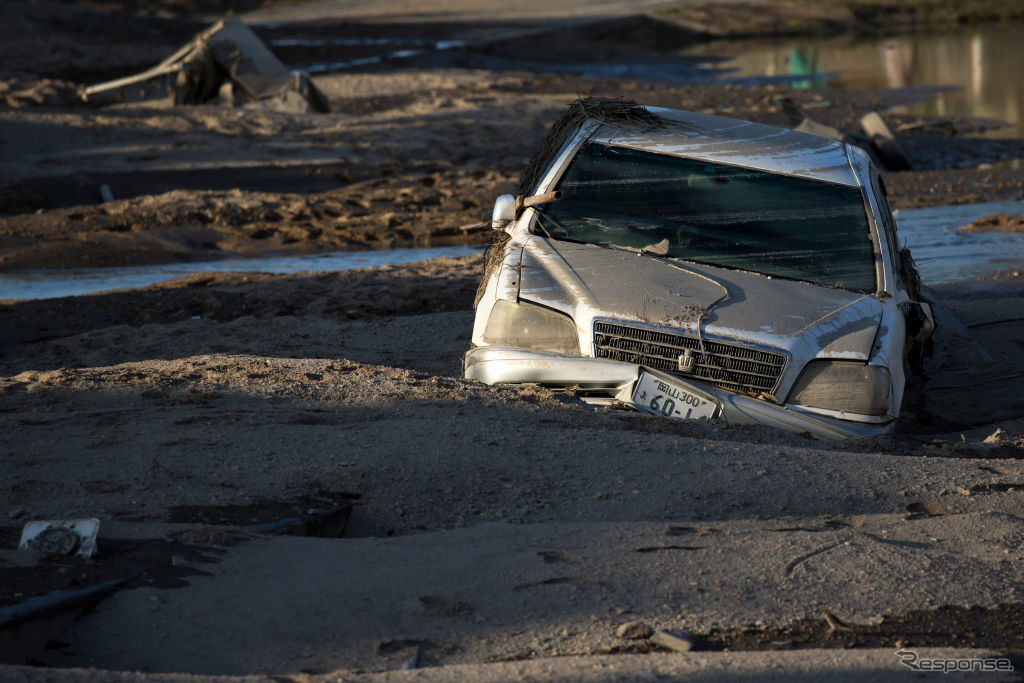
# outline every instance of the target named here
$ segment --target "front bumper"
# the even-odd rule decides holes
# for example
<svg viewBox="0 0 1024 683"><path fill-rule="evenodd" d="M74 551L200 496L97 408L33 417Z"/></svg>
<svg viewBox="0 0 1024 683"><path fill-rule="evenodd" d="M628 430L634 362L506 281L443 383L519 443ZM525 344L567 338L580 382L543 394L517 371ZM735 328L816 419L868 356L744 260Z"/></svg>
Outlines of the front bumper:
<svg viewBox="0 0 1024 683"><path fill-rule="evenodd" d="M513 347L484 346L472 349L464 356L464 374L467 379L475 379L488 384L507 384L534 383L554 387L577 387L583 397L598 397L632 404L632 394L642 366L613 360L566 356ZM721 407L719 419L732 424L761 424L796 432L808 432L818 437L835 439L880 436L891 432L895 421L882 424L856 422L803 412L793 407L775 404L701 383L691 383L678 377L644 367L645 372L663 377L674 383L692 387L696 391L715 396Z"/></svg>

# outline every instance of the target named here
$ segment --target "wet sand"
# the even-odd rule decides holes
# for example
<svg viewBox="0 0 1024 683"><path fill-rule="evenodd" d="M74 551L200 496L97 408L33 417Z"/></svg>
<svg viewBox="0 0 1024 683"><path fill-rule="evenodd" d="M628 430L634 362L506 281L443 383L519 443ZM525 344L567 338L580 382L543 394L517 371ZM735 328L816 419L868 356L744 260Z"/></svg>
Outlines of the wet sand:
<svg viewBox="0 0 1024 683"><path fill-rule="evenodd" d="M89 562L0 551L0 606L46 591L121 577L129 583L32 657L38 668L0 670L29 681L63 667L158 673L361 677L406 666L419 648L424 666L477 666L475 677L535 665L554 677L596 666L669 671L649 641L617 638L616 627L631 620L694 634L699 649L758 671L784 652L752 661L721 649L866 648L857 662L808 652L819 673L899 676L898 646L950 646L1020 652L1020 539L1024 534L1024 407L1020 277L936 286L936 297L967 327L939 338L928 379L915 377L899 432L889 439L831 443L761 428L663 420L625 410L595 409L541 387L488 387L461 379L481 256L339 273L197 275L139 290L0 304L0 469L3 548L13 548L24 520L93 515L102 519L101 555ZM17 86L0 110L0 270L174 262L242 255L484 241L486 233L459 229L487 217L494 196L510 188L552 120L580 92L783 124L780 98L792 97L824 123L848 125L880 102L906 95L680 85L497 68L529 26L507 18L508 44L430 63L400 63L316 77L335 111L322 116L156 103L87 109L60 98L72 80L109 78L163 57L200 22L196 18L118 15L117 21L164 37L116 45L109 58L75 28L80 7L12 2L12 16L53 22L54 34L80 41L84 64L76 74L65 56L37 63L28 42L0 42L11 55L0 81ZM1023 155L1020 141L971 141L917 133L904 146L922 170L885 176L895 207L918 207L1024 198L1024 171L976 166ZM364 18L356 22L306 24L298 35L437 36L491 32L493 24L437 20L414 25ZM346 539L264 537L244 526L351 504ZM600 27L622 53L649 48L633 20ZM346 57L319 49L288 54L296 62ZM249 610L248 584L277 597ZM854 624L848 632L829 628L825 610ZM100 203L99 184L109 184L116 201ZM455 679L467 670L439 668L433 675ZM285 30L263 27L267 40Z"/></svg>

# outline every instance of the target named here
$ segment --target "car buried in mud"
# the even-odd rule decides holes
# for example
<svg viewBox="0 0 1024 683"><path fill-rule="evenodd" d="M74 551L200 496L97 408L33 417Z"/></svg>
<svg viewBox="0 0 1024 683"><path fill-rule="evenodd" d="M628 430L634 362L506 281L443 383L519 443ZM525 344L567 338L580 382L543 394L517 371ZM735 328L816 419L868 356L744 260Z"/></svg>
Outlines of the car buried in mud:
<svg viewBox="0 0 1024 683"><path fill-rule="evenodd" d="M518 184L517 194L498 197L491 220L497 235L478 296L471 348L464 358L465 377L491 384L530 383L569 389L590 403L625 403L658 415L765 424L826 437L872 436L890 432L899 416L908 354L925 340L935 325L928 305L919 301L919 282L908 252L901 251L880 175L864 151L844 143L783 128L703 114L641 106L624 102L586 99L576 102L555 125Z"/></svg>

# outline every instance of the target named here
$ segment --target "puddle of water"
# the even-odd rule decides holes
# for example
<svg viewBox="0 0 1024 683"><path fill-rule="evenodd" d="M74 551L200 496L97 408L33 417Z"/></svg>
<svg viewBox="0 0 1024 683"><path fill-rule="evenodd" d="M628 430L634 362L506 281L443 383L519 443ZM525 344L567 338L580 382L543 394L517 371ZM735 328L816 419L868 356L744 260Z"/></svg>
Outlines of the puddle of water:
<svg viewBox="0 0 1024 683"><path fill-rule="evenodd" d="M467 42L459 40L429 41L408 39L369 38L365 39L310 39L280 39L272 41L273 45L290 46L371 46L411 45L416 47L392 50L385 53L356 58L348 60L317 63L304 66L298 70L310 73L322 73L346 70L394 60L408 59L432 51L441 52L465 47Z"/></svg>
<svg viewBox="0 0 1024 683"><path fill-rule="evenodd" d="M1024 215L1024 201L1006 201L964 205L897 210L895 214L901 242L910 247L924 284L938 284L944 282L974 278L980 275L1024 265L1024 234L994 232L957 234L956 229L984 216L996 214Z"/></svg>
<svg viewBox="0 0 1024 683"><path fill-rule="evenodd" d="M921 86L954 86L955 90L938 91L928 101L893 109L898 112L917 115L970 116L1007 121L1012 126L987 133L997 137L1024 137L1024 81L1020 51L1024 36L1024 26L987 25L944 34L903 36L863 41L844 39L794 39L785 41L730 43L727 51L737 56L719 66L735 70L732 75L746 78L787 76L796 79L795 87L823 87L827 82L834 87L845 89L901 88ZM723 46L719 44L695 48L686 52L695 55L721 51Z"/></svg>
<svg viewBox="0 0 1024 683"><path fill-rule="evenodd" d="M338 252L292 257L275 257L256 259L234 259L203 262L103 268L61 269L46 269L0 273L0 300L46 299L128 288L140 288L195 273L212 272L253 272L279 274L290 274L308 271L335 271L386 265L397 265L434 257L459 257L481 253L483 246L432 247L352 252Z"/></svg>

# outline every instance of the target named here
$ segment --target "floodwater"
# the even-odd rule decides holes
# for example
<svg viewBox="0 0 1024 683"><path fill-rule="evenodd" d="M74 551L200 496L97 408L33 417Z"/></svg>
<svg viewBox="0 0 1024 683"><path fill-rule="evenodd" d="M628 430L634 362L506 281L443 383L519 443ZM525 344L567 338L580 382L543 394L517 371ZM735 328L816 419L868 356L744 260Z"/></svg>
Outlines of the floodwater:
<svg viewBox="0 0 1024 683"><path fill-rule="evenodd" d="M846 38L806 39L727 43L726 50L735 57L716 66L732 70L726 78L789 78L796 87L814 88L828 85L842 89L949 87L933 93L926 101L897 108L892 111L919 115L968 116L1000 120L1010 123L1010 127L988 133L1000 137L1024 138L1024 59L1022 55L1024 25L966 27L951 33L911 35L867 40ZM685 51L691 55L722 53L723 43L714 43Z"/></svg>
<svg viewBox="0 0 1024 683"><path fill-rule="evenodd" d="M294 257L273 257L257 259L228 259L216 261L123 267L18 271L0 274L0 300L44 299L78 295L124 288L139 288L195 273L210 272L252 272L285 274L309 271L334 271L385 265L396 265L439 256L457 257L480 253L484 246L455 246L447 247L328 253ZM959 233L955 230L981 217L1000 213L1010 215L1024 214L1024 201L1008 201L977 204L902 210L895 212L901 243L910 247L924 282L930 284L973 278L988 273L1024 266L1024 235L1009 233Z"/></svg>
<svg viewBox="0 0 1024 683"><path fill-rule="evenodd" d="M1004 201L973 204L897 210L895 216L901 244L910 247L923 282L931 284L975 278L980 275L1024 266L1024 234L1003 232L957 233L956 229L982 217L996 214L1017 215L1024 214L1024 201Z"/></svg>
<svg viewBox="0 0 1024 683"><path fill-rule="evenodd" d="M1020 56L1024 37L1024 23L1005 26L990 24L947 32L864 39L850 37L814 38L788 38L748 41L714 41L673 49L639 52L634 56L611 60L594 53L593 59L561 56L556 44L565 37L536 35L532 49L505 56L480 52L483 44L459 39L443 40L403 37L371 37L305 38L288 33L288 27L279 27L283 33L269 41L277 48L334 47L341 59L291 65L315 73L374 67L384 63L425 68L461 67L579 74L595 78L630 78L688 83L781 84L796 88L883 89L907 89L906 94L921 101L892 108L898 114L978 117L1007 122L1010 126L984 133L996 137L1024 138L1024 59Z"/></svg>
<svg viewBox="0 0 1024 683"><path fill-rule="evenodd" d="M214 261L118 267L65 269L42 269L0 273L0 300L42 299L74 296L103 291L140 288L196 273L215 272L250 272L280 274L290 274L309 271L335 271L405 263L434 257L459 257L480 253L485 246L454 246L447 247L338 252L300 256L289 256L252 259L226 259Z"/></svg>

